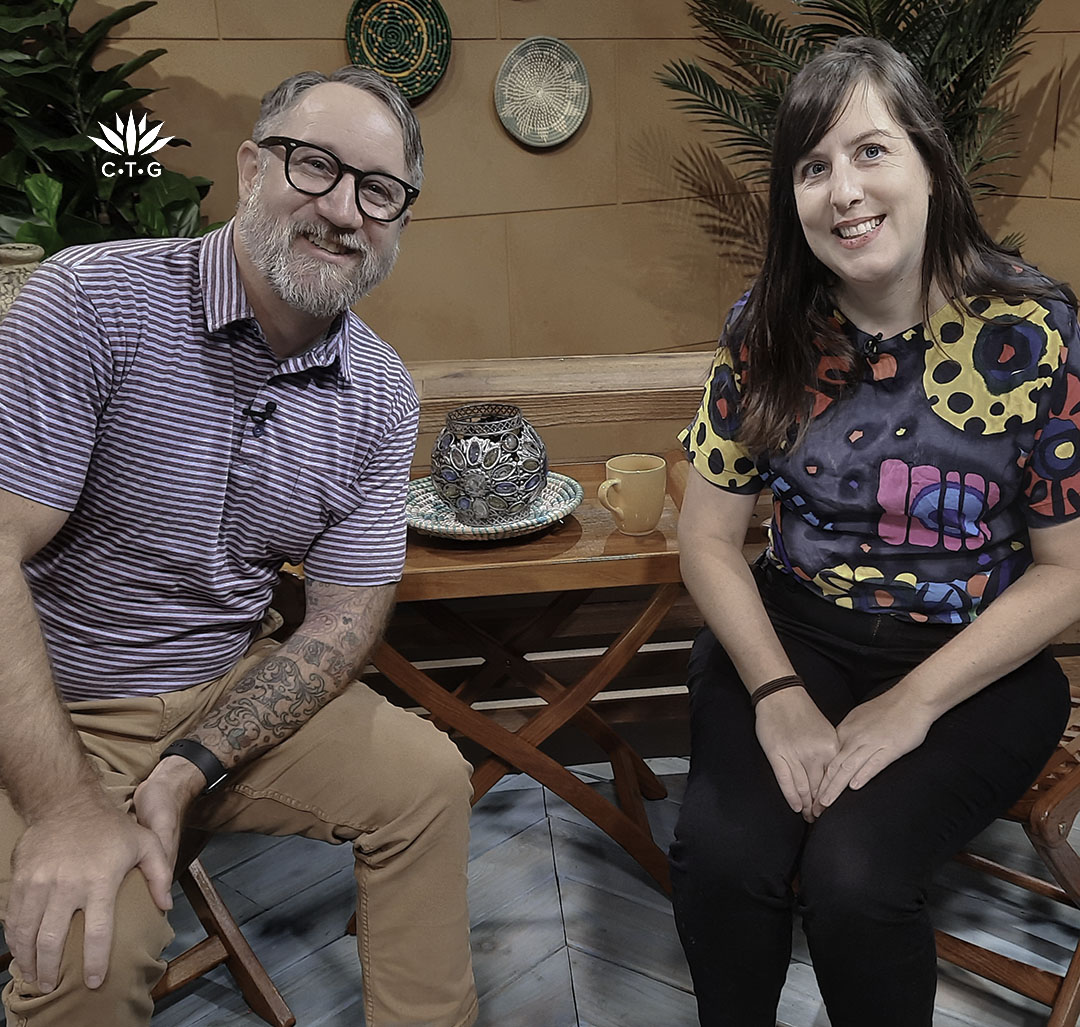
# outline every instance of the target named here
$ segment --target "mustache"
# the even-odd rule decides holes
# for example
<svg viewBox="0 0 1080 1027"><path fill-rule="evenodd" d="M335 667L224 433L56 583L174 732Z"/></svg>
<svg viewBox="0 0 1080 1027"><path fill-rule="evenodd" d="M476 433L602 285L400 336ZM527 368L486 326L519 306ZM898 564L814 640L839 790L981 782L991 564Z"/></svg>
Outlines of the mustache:
<svg viewBox="0 0 1080 1027"><path fill-rule="evenodd" d="M342 250L370 254L372 248L360 232L343 232L322 222L308 221L289 225L290 241L302 236L319 246L331 245Z"/></svg>

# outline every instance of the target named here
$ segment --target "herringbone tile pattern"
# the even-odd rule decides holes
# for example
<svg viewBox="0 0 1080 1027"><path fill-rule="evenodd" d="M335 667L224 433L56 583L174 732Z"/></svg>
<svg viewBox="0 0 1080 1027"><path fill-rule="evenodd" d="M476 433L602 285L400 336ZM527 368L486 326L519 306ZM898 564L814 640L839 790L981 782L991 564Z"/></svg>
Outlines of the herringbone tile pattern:
<svg viewBox="0 0 1080 1027"><path fill-rule="evenodd" d="M483 798L474 809L470 869L470 897L475 974L481 997L480 1027L695 1027L696 1017L689 976L675 932L669 901L623 851L567 804L524 777L513 776ZM304 1027L362 1027L361 981L352 938L342 933L354 899L349 849L302 840L238 836L215 838L202 858L253 946ZM1035 900L997 882L977 884L961 868L948 868L933 896L936 921L970 937L993 935L997 947L1038 954L1048 967L1062 968L1080 928L1080 913ZM934 1027L1036 1027L1045 1022L1045 1010L944 966ZM159 1005L152 1027L258 1027L262 1022L246 1008L226 974L219 970ZM803 940L797 930L792 965L779 1012L786 1027L828 1027ZM668 798L648 805L655 836L664 846L670 840L685 780L685 759L649 761L670 789ZM984 850L1027 860L1028 842L1008 825L998 825L980 840ZM199 929L182 898L174 916L177 952L198 939ZM580 775L598 789L609 790L603 766L579 768Z"/></svg>

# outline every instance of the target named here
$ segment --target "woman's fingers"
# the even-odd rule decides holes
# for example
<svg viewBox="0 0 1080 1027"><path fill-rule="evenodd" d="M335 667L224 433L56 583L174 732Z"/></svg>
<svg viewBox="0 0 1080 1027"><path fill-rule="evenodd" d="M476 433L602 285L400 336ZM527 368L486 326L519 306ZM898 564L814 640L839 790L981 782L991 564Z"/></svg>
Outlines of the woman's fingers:
<svg viewBox="0 0 1080 1027"><path fill-rule="evenodd" d="M862 744L851 750L841 750L826 769L818 800L821 809L827 808L841 795L875 751Z"/></svg>

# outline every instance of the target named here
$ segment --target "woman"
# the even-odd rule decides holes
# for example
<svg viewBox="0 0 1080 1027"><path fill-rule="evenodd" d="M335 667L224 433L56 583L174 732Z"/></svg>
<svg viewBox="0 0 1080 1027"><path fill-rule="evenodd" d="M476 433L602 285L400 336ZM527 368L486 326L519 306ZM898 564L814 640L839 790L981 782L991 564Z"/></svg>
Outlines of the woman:
<svg viewBox="0 0 1080 1027"><path fill-rule="evenodd" d="M671 856L677 925L692 971L703 1026L772 1027L790 956L792 912L800 911L832 1027L930 1027L936 981L935 944L924 903L933 871L1025 792L1058 741L1068 713L1068 682L1044 646L1080 614L1080 360L1074 295L994 243L982 228L931 97L907 60L882 41L850 38L809 63L792 82L779 112L772 165L769 240L762 274L728 319L700 412L683 436L693 467L679 524L684 579L707 622L690 658L693 763ZM764 484L775 494L769 548L754 568L746 567L740 550L756 497Z"/></svg>

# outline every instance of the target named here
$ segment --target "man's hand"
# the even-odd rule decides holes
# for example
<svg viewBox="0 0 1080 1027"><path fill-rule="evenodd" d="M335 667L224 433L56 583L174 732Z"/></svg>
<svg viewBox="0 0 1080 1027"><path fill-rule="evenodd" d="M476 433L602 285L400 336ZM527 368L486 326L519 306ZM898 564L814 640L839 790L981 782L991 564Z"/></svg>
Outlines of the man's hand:
<svg viewBox="0 0 1080 1027"><path fill-rule="evenodd" d="M812 822L826 767L836 755L840 747L836 731L802 687L779 691L761 700L756 709L756 734L785 798L793 811L801 813L807 822Z"/></svg>
<svg viewBox="0 0 1080 1027"><path fill-rule="evenodd" d="M837 727L840 749L828 765L813 813L818 817L846 788L859 789L890 764L922 743L934 719L933 714L926 708L908 698L898 685L880 695L855 707Z"/></svg>
<svg viewBox="0 0 1080 1027"><path fill-rule="evenodd" d="M182 825L188 806L207 784L202 772L189 761L179 756L168 756L158 764L148 777L139 785L134 794L134 810L139 824L153 832L160 844L172 875L174 870Z"/></svg>
<svg viewBox="0 0 1080 1027"><path fill-rule="evenodd" d="M152 898L163 911L171 908L171 868L156 836L119 809L105 805L41 819L29 825L15 849L12 860L13 877L5 924L5 936L23 980L36 982L44 993L56 986L60 961L73 914L80 909L84 911L84 980L88 989L100 986L107 972L113 931L115 898L124 878L131 869L137 866L146 878Z"/></svg>

